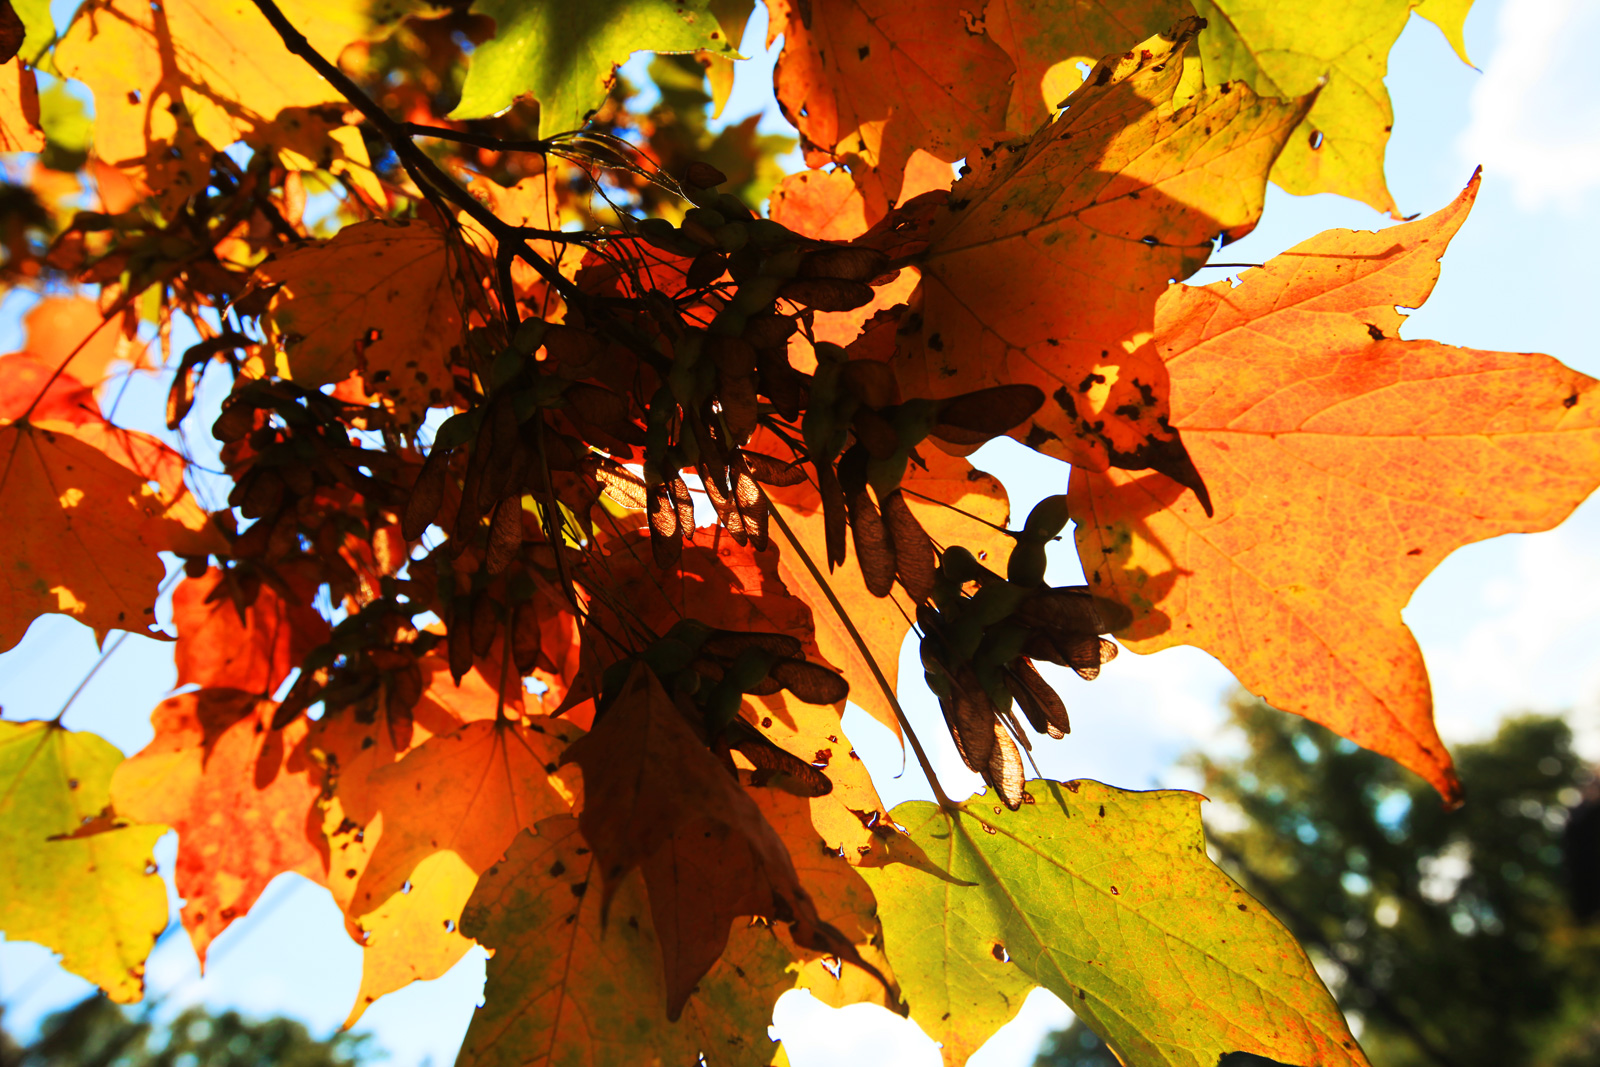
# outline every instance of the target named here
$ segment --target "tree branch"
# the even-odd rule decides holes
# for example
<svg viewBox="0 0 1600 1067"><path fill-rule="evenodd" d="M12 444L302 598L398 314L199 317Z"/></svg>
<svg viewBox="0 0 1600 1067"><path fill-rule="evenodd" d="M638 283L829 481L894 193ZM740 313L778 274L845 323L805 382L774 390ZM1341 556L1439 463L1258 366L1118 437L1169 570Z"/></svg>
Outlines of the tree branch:
<svg viewBox="0 0 1600 1067"><path fill-rule="evenodd" d="M570 303L582 303L582 294L550 263L529 246L518 228L507 224L455 182L425 153L413 141L405 124L394 120L350 78L314 49L304 35L290 23L273 0L253 0L255 5L278 33L288 51L304 60L336 89L383 135L410 170L490 232L502 244L509 244L516 256L527 262ZM514 314L514 308L507 307L507 315Z"/></svg>

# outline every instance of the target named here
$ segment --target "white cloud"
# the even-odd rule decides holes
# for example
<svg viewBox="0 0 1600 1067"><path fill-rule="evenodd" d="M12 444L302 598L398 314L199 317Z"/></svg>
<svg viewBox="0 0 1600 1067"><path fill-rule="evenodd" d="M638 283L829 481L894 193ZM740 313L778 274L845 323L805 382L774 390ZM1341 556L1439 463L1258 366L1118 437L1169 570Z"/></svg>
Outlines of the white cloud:
<svg viewBox="0 0 1600 1067"><path fill-rule="evenodd" d="M1528 210L1554 203L1575 207L1586 192L1600 187L1600 70L1589 55L1589 44L1600 32L1600 6L1589 0L1506 0L1500 14L1496 49L1471 97L1471 120L1458 143L1464 158L1511 180L1518 205Z"/></svg>
<svg viewBox="0 0 1600 1067"><path fill-rule="evenodd" d="M1600 758L1600 660L1593 652L1600 642L1600 561L1600 500L1587 504L1555 530L1510 541L1510 567L1451 575L1464 586L1476 576L1476 588L1461 606L1479 621L1447 640L1418 629L1435 689L1437 723L1446 741L1472 740L1491 734L1504 714L1518 710L1573 711L1568 719L1577 734L1580 750L1590 759ZM1486 551L1481 559L1494 561Z"/></svg>

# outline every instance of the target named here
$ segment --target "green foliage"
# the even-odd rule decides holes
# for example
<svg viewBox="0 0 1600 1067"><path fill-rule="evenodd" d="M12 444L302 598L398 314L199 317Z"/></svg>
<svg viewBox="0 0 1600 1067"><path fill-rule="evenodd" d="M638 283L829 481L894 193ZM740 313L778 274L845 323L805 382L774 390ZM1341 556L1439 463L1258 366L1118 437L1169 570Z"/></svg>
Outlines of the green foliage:
<svg viewBox="0 0 1600 1067"><path fill-rule="evenodd" d="M1128 792L1089 781L1062 783L1034 780L1017 812L977 800L956 813L925 802L902 803L891 815L951 878L932 892L926 875L904 865L862 870L880 904L886 948L920 1024L947 1048L972 1049L1015 1012L1029 988L1041 984L1089 1019L1128 1062L1208 1067L1234 1051L1276 1051L1323 1065L1362 1062L1342 1019L1323 999L1319 981L1284 929L1216 868L1205 855L1195 795L1175 791ZM1270 969L1252 962L1275 959Z"/></svg>
<svg viewBox="0 0 1600 1067"><path fill-rule="evenodd" d="M1592 776L1572 750L1571 729L1557 717L1525 716L1508 719L1491 741L1461 746L1455 753L1468 800L1459 810L1445 810L1422 779L1320 727L1241 696L1232 701L1233 718L1248 742L1248 756L1230 762L1199 758L1207 795L1244 818L1239 829L1213 829L1212 844L1223 863L1283 920L1332 975L1341 1006L1363 1020L1362 1042L1374 1062L1389 1067L1567 1067L1594 1062L1600 1045L1600 932L1575 924L1566 898L1561 836L1568 809Z"/></svg>
<svg viewBox="0 0 1600 1067"><path fill-rule="evenodd" d="M739 58L706 0L496 0L478 5L478 9L496 20L496 36L474 52L455 118L480 118L498 113L521 97L530 96L541 102L540 132L543 136L579 129L602 102L616 66L642 47L659 52L690 52L702 50Z"/></svg>
<svg viewBox="0 0 1600 1067"><path fill-rule="evenodd" d="M232 1011L214 1015L199 1005L186 1010L165 1027L152 1024L149 1011L132 1014L103 996L92 996L46 1019L36 1040L24 1047L0 1031L0 1067L353 1067L372 1058L364 1037L339 1032L326 1039L315 1039L300 1022L280 1017L253 1022Z"/></svg>

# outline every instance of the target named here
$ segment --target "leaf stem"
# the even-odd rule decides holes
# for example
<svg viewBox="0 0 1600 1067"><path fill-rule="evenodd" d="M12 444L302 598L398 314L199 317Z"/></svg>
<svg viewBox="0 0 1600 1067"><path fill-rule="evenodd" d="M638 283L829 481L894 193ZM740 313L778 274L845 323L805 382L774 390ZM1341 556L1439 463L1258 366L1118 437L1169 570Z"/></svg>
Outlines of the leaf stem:
<svg viewBox="0 0 1600 1067"><path fill-rule="evenodd" d="M930 760L898 700L896 694L848 613L769 495L763 490L768 502L768 513L798 555L826 598L864 659L891 707L941 808L952 811L960 810L944 792Z"/></svg>

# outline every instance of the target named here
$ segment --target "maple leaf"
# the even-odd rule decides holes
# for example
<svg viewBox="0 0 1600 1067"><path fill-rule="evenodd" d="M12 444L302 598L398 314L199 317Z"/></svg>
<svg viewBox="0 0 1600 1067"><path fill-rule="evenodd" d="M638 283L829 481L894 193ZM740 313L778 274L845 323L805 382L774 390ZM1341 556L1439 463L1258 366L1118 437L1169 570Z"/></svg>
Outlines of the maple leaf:
<svg viewBox="0 0 1600 1067"><path fill-rule="evenodd" d="M1168 426L1165 370L1146 343L1158 298L1171 278L1186 276L1204 262L1218 232L1234 238L1252 230L1262 209L1267 171L1310 101L1259 99L1242 85L1201 90L1184 81L1182 56L1199 27L1191 20L1174 33L1102 61L1065 116L1029 141L989 147L933 219L926 249L914 260L923 273L922 292L894 360L906 395L947 395L994 384L1033 383L1051 398L1029 423L1012 434L1040 451L1091 469L1152 466L1188 478L1180 444Z"/></svg>
<svg viewBox="0 0 1600 1067"><path fill-rule="evenodd" d="M837 159L874 169L889 201L899 196L902 173L914 151L919 148L945 161L955 161L990 133L1003 128L1013 64L997 44L982 32L982 23L966 0L917 0L911 3L889 0L771 0L768 43L783 35L785 43L774 73L775 90L785 112L800 130L811 166Z"/></svg>
<svg viewBox="0 0 1600 1067"><path fill-rule="evenodd" d="M37 86L33 71L15 58L0 68L0 152L38 152L45 148L44 134L39 124L39 100Z"/></svg>
<svg viewBox="0 0 1600 1067"><path fill-rule="evenodd" d="M204 517L182 487L180 459L175 486L163 446L149 437L102 424L82 425L44 420L15 422L0 427L0 506L8 515L28 517L12 524L11 564L5 568L4 595L0 597L0 651L14 646L34 618L49 611L70 614L102 635L111 628L143 633L153 623L156 588L165 571L156 553L168 549L187 554L210 551L216 534L207 537ZM150 488L151 481L164 482L160 490Z"/></svg>
<svg viewBox="0 0 1600 1067"><path fill-rule="evenodd" d="M836 929L855 946L856 952L886 977L891 972L882 950L882 930L877 918L877 904L869 886L850 865L855 858L843 854L819 834L814 814L804 799L779 788L752 788L747 791L786 846L800 881L812 899L820 918ZM789 949L801 963L796 987L808 990L821 1001L835 1008L855 1003L875 1003L895 1011L899 1006L899 993L892 980L885 981L854 965L842 965L824 953L789 943ZM910 850L917 847L901 834L898 839ZM930 860L923 869L937 873ZM886 817L882 824L885 833L890 832Z"/></svg>
<svg viewBox="0 0 1600 1067"><path fill-rule="evenodd" d="M117 323L109 321L96 302L80 297L46 297L33 306L24 318L27 354L53 368L64 364L74 379L96 389L105 384L112 362L123 361L137 365L143 362L144 346L126 335Z"/></svg>
<svg viewBox="0 0 1600 1067"><path fill-rule="evenodd" d="M143 991L144 961L167 922L166 888L157 874L151 851L166 826L114 824L80 836L76 833L101 816L110 802L108 785L123 756L111 744L93 734L70 731L49 722L0 722L0 857L0 927L11 941L36 941L61 954L63 967L99 985L111 999L123 1004L139 1000Z"/></svg>
<svg viewBox="0 0 1600 1067"><path fill-rule="evenodd" d="M1129 1067L1213 1067L1230 1052L1269 1053L1295 1063L1366 1066L1339 1010L1287 929L1207 859L1196 794L1173 791L1127 792L1091 781L1057 782L1034 780L1026 784L1030 801L1014 812L980 798L952 811L919 800L897 806L892 815L952 878L941 882L903 865L862 872L878 898L888 952L916 1020L957 1064L1013 1015L1029 988L1042 984L1084 1018Z"/></svg>
<svg viewBox="0 0 1600 1067"><path fill-rule="evenodd" d="M456 929L462 903L476 883L476 874L452 851L427 854L407 878L409 890L393 894L374 909L362 908L357 889L382 829L381 821L369 832L345 814L346 810L377 812L380 798L374 794L374 772L393 765L435 736L452 734L466 723L496 718L497 691L474 669L456 686L444 657L430 652L417 662L427 684L418 702L401 716L386 692L375 707L325 716L313 727L308 741L314 758L324 766L332 788L324 788L322 828L328 851L327 886L346 919L347 932L363 947L361 984L347 1022L351 1026L375 999L414 981L436 978L456 963L473 944Z"/></svg>
<svg viewBox="0 0 1600 1067"><path fill-rule="evenodd" d="M594 729L570 747L564 758L583 769L585 800L578 824L595 853L607 901L630 870L643 867L655 927L661 939L669 1017L677 1018L694 987L722 955L734 917L756 915L788 922L797 941L847 956L854 955L849 942L817 916L814 904L799 882L786 848L746 793L695 733L648 666L639 662L607 712L597 718Z"/></svg>
<svg viewBox="0 0 1600 1067"><path fill-rule="evenodd" d="M373 1000L414 980L438 978L471 946L454 928L479 876L502 855L518 831L548 816L571 811L576 799L574 774L557 772L557 758L577 731L565 724L534 715L524 725L495 716L497 702L492 688L478 686L479 703L472 718L453 729L436 715L428 725L440 731L414 745L394 762L385 762L382 747L361 745L377 753L369 760L336 764L337 824L329 835L330 861L329 879L358 939L367 948L362 985L346 1025L352 1025ZM325 730L321 739L326 751L335 751Z"/></svg>
<svg viewBox="0 0 1600 1067"><path fill-rule="evenodd" d="M1129 0L1115 5L1083 0L999 0L987 6L983 15L986 31L1012 59L1017 68L1004 126L1015 133L1030 134L1065 106L1077 104L1066 99L1084 83L1086 69L1092 68L1100 59L1134 42L1147 40L1193 13L1190 5L1182 0Z"/></svg>
<svg viewBox="0 0 1600 1067"><path fill-rule="evenodd" d="M1545 356L1486 352L1398 338L1402 307L1421 307L1439 276L1439 258L1469 212L1478 187L1476 178L1453 204L1426 219L1374 233L1336 230L1303 242L1232 284L1173 288L1159 305L1156 340L1173 378L1173 417L1220 506L1214 519L1205 518L1161 475L1074 471L1070 495L1080 556L1095 591L1131 606L1136 621L1117 635L1134 652L1192 643L1215 654L1245 686L1280 708L1307 716L1415 770L1451 799L1459 795L1449 758L1433 726L1431 697L1422 655L1400 613L1415 587L1453 548L1499 534L1553 527L1600 484L1600 392L1594 381Z"/></svg>
<svg viewBox="0 0 1600 1067"><path fill-rule="evenodd" d="M1273 169L1272 179L1293 194L1332 192L1352 197L1397 217L1400 213L1385 183L1383 162L1394 117L1385 83L1388 55L1413 10L1439 24L1465 63L1462 27L1471 0L1380 0L1341 12L1340 19L1318 17L1326 10L1311 0L1196 0L1195 10L1211 27L1199 42L1206 80L1214 85L1239 79L1263 96L1294 98L1319 89L1315 105Z"/></svg>
<svg viewBox="0 0 1600 1067"><path fill-rule="evenodd" d="M294 596L285 598L271 582L261 582L250 602L234 576L212 567L200 577L184 579L173 592L173 621L179 637L175 650L178 686L193 684L206 688L226 688L268 696L300 665L307 653L327 639L331 628L311 604L312 596L304 591L305 581L285 585Z"/></svg>
<svg viewBox="0 0 1600 1067"><path fill-rule="evenodd" d="M811 606L789 592L779 575L779 556L719 539L714 548L697 544L684 548L674 582L664 581L646 562L642 535L621 538L585 583L592 595L578 684L569 700L580 699L599 688L598 679L618 654L604 635L626 633L641 624L662 635L687 616L721 631L790 635L798 640L805 659L819 661ZM816 829L835 849L847 849L856 863L882 854L882 845L862 822L863 818L882 817L884 806L861 760L852 758L840 724L843 702L813 704L783 690L744 699L738 713L777 748L826 774L831 789L808 799Z"/></svg>
<svg viewBox="0 0 1600 1067"><path fill-rule="evenodd" d="M574 216L562 210L560 193L554 171L524 179L507 188L479 174L463 173L469 191L495 213L495 217L513 226L558 232ZM542 276L524 259L515 259L510 267L513 289L519 298L548 318L558 318L559 299ZM552 264L570 280L575 276L582 259L581 251L561 242L533 239L527 245L537 254ZM460 219L465 235L490 259L495 259L500 242L479 223L463 213Z"/></svg>
<svg viewBox="0 0 1600 1067"><path fill-rule="evenodd" d="M261 13L246 0L168 0L154 7L142 0L92 0L82 6L53 54L61 72L88 84L96 97L95 150L100 159L125 170L148 192L162 192L164 205L174 206L203 188L211 153L269 128L281 110L343 101L335 89L304 64L289 55ZM334 54L369 28L363 4L341 0L332 3L290 0L285 5L298 26L322 53Z"/></svg>
<svg viewBox="0 0 1600 1067"><path fill-rule="evenodd" d="M475 49L453 118L478 118L496 114L524 95L540 102L538 132L543 136L580 129L604 98L615 69L634 52L644 50L665 53L701 52L742 59L713 13L711 0L682 0L673 4L657 0L591 0L585 3L524 4L509 0L486 0L476 8L496 21L496 37Z"/></svg>
<svg viewBox="0 0 1600 1067"><path fill-rule="evenodd" d="M302 718L280 731L268 728L276 706L255 694L211 688L169 697L151 714L156 736L143 750L118 766L109 787L118 814L141 823L164 823L179 832L179 849L174 874L178 894L187 901L180 915L203 965L210 944L235 920L244 916L273 878L289 870L320 881L325 863L314 842L314 805L322 786L322 775L305 748L307 724Z"/></svg>
<svg viewBox="0 0 1600 1067"><path fill-rule="evenodd" d="M449 353L462 329L462 313L452 287L452 257L444 234L424 222L375 220L346 227L326 243L288 252L257 269L258 284L279 287L272 299L271 315L285 345L286 376L307 388L339 382L357 370L371 392L385 397L407 421L418 421L427 407L440 402L450 391Z"/></svg>
<svg viewBox="0 0 1600 1067"><path fill-rule="evenodd" d="M870 181L870 172L855 174L843 167L828 171L802 171L786 176L772 192L768 217L795 232L818 240L849 241L864 234L887 214L890 206L879 182ZM903 204L923 193L948 189L955 178L950 164L918 148L907 161L895 207Z"/></svg>
<svg viewBox="0 0 1600 1067"><path fill-rule="evenodd" d="M603 920L597 856L588 848L575 819L561 815L538 824L537 834L521 833L502 861L485 874L462 918L463 932L491 948L483 1007L473 1015L458 1062L465 1067L497 1067L624 1063L644 1057L663 1063L695 1063L703 1053L709 1065L768 1064L771 1046L767 1033L773 999L794 983L786 969L790 958L767 925L743 924L730 935L728 950L687 999L681 1018L668 1022L658 940L637 874L612 887L608 918Z"/></svg>
<svg viewBox="0 0 1600 1067"><path fill-rule="evenodd" d="M0 356L0 418L15 422L31 411L39 421L57 421L80 424L100 421L99 408L91 389L69 373L55 373L58 367L22 351Z"/></svg>

